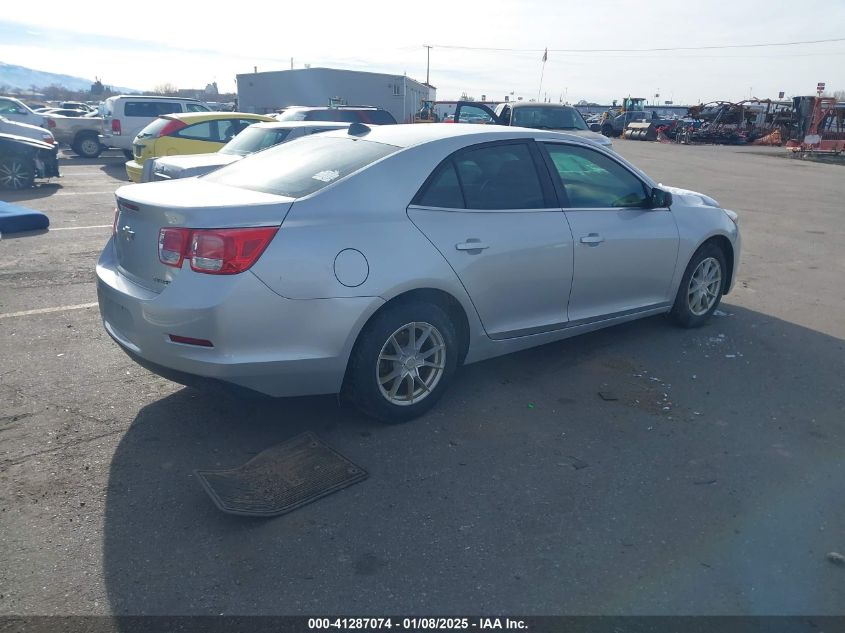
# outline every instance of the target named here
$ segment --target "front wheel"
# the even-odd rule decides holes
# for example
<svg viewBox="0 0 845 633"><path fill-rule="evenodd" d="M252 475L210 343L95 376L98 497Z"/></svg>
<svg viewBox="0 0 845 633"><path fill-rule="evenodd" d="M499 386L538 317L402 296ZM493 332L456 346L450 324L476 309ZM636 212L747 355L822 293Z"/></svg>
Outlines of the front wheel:
<svg viewBox="0 0 845 633"><path fill-rule="evenodd" d="M671 313L675 322L684 327L690 328L699 327L707 321L719 305L727 281L726 276L727 270L725 256L722 250L714 244L710 243L699 248L690 261L681 282Z"/></svg>
<svg viewBox="0 0 845 633"><path fill-rule="evenodd" d="M0 162L0 189L8 189L17 190L31 187L34 183L35 169L33 161L22 158L13 157L4 159Z"/></svg>
<svg viewBox="0 0 845 633"><path fill-rule="evenodd" d="M420 302L408 302L389 307L372 319L362 331L351 355L343 389L344 395L366 414L390 424L405 422L420 416L434 406L445 390L457 366L458 350L458 337L454 326L446 312L437 305Z"/></svg>

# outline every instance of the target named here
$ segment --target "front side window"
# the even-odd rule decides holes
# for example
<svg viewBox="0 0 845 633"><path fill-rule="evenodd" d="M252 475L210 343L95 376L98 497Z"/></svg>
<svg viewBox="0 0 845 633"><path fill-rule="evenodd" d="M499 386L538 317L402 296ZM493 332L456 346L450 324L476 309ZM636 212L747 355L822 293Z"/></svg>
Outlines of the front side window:
<svg viewBox="0 0 845 633"><path fill-rule="evenodd" d="M489 124L494 123L494 120L489 111L481 107L473 105L461 105L459 116L457 122L466 123Z"/></svg>
<svg viewBox="0 0 845 633"><path fill-rule="evenodd" d="M296 198L311 194L399 150L396 146L354 138L310 135L247 157L240 161L205 176L209 181L225 185Z"/></svg>
<svg viewBox="0 0 845 633"><path fill-rule="evenodd" d="M579 146L546 143L545 146L555 167L571 208L644 207L647 201L646 188L640 179L627 169L612 159L597 151Z"/></svg>

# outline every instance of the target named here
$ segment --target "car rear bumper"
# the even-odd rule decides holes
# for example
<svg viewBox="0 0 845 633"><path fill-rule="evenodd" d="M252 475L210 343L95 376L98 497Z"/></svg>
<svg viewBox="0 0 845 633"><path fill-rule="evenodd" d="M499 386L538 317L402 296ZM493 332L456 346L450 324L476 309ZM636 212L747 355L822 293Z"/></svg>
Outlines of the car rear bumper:
<svg viewBox="0 0 845 633"><path fill-rule="evenodd" d="M357 333L366 321L383 303L381 298L363 297L333 299L289 300L274 293L251 272L228 276L208 275L192 272L188 266L159 294L130 281L118 271L110 240L97 265L98 300L103 324L110 336L137 362L163 377L185 384L214 384L219 381L275 397L335 393L340 390L348 358ZM211 341L213 348L171 342L170 334Z"/></svg>
<svg viewBox="0 0 845 633"><path fill-rule="evenodd" d="M135 183L140 183L142 180L143 169L143 165L134 160L131 160L126 162L125 166L128 178Z"/></svg>

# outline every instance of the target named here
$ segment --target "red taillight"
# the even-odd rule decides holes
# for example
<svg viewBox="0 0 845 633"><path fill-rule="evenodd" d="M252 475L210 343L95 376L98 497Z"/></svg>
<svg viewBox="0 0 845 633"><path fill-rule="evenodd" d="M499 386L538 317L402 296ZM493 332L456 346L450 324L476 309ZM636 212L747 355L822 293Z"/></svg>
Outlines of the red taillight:
<svg viewBox="0 0 845 633"><path fill-rule="evenodd" d="M257 260L278 231L278 227L240 228L234 229L203 229L171 228L160 228L158 252L160 261L166 265L180 268L185 259L189 259L193 271L210 274L238 274L250 268Z"/></svg>
<svg viewBox="0 0 845 633"><path fill-rule="evenodd" d="M117 227L119 218L119 209L117 206L114 211L113 225L112 230L113 236L116 235L117 231Z"/></svg>
<svg viewBox="0 0 845 633"><path fill-rule="evenodd" d="M170 120L159 132L157 137L162 137L167 136L187 127L187 124L181 121L177 120Z"/></svg>
<svg viewBox="0 0 845 633"><path fill-rule="evenodd" d="M250 268L260 256L277 232L278 227L262 227L256 228L221 229L217 230L199 230L193 232L190 257L192 269L197 272L213 274L238 274Z"/></svg>
<svg viewBox="0 0 845 633"><path fill-rule="evenodd" d="M122 132L121 127L121 123L119 119L111 119L111 126L112 134L117 135L121 135Z"/></svg>
<svg viewBox="0 0 845 633"><path fill-rule="evenodd" d="M184 228L162 228L159 235L158 250L159 258L162 263L166 265L181 268L184 259L189 256L189 249L191 241L191 230Z"/></svg>

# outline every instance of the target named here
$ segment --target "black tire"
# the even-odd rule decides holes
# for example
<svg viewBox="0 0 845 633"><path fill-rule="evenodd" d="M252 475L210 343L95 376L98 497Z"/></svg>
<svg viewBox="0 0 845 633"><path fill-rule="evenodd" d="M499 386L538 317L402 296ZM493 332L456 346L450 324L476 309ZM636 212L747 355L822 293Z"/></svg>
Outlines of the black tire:
<svg viewBox="0 0 845 633"><path fill-rule="evenodd" d="M419 301L408 301L388 307L374 317L361 332L351 354L341 394L365 414L388 424L396 424L409 421L425 413L435 405L445 391L457 367L459 348L459 340L455 326L446 312L436 304ZM416 402L405 404L394 404L382 390L379 383L378 373L383 367L387 372L393 366L379 359L383 349L394 334L399 334L401 329L412 324L430 324L443 341L444 351L441 373L429 392ZM437 337L432 333L423 345L422 352ZM400 391L411 392L402 378ZM411 386L416 390L418 382L411 377ZM426 368L422 368L421 372L425 378ZM438 370L431 369L430 377ZM419 389L424 381L420 380Z"/></svg>
<svg viewBox="0 0 845 633"><path fill-rule="evenodd" d="M97 158L103 150L103 148L96 135L90 134L86 134L75 137L72 147L73 151L78 155L84 158Z"/></svg>
<svg viewBox="0 0 845 633"><path fill-rule="evenodd" d="M604 124L601 128L601 134L607 137L611 137L615 136L613 126L610 124Z"/></svg>
<svg viewBox="0 0 845 633"><path fill-rule="evenodd" d="M0 189L22 190L32 187L34 183L35 173L35 165L33 160L20 157L11 157L0 160Z"/></svg>
<svg viewBox="0 0 845 633"><path fill-rule="evenodd" d="M720 247L711 242L704 244L695 252L686 269L682 279L670 314L675 323L686 328L696 328L702 326L719 306L727 281L727 269L725 255ZM708 309L700 314L696 314L690 306L690 282L699 265L707 259L718 261L720 279L715 299Z"/></svg>
<svg viewBox="0 0 845 633"><path fill-rule="evenodd" d="M122 150L124 155L127 160L132 160L134 157L133 152L130 150Z"/></svg>

